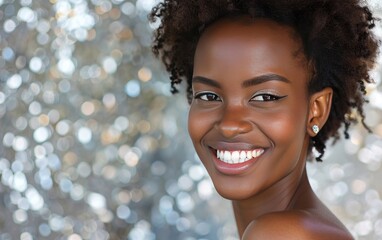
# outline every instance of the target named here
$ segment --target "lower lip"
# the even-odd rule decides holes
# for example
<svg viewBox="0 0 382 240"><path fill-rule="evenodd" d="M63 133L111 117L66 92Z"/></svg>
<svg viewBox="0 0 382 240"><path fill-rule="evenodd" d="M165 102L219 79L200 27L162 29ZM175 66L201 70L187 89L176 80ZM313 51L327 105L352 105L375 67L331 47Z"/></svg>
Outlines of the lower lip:
<svg viewBox="0 0 382 240"><path fill-rule="evenodd" d="M239 175L245 173L247 170L249 168L258 161L259 158L263 155L265 151L259 156L247 161L242 163L232 164L227 163L222 161L217 158L216 154L216 150L212 150L213 155L213 159L216 169L220 172L227 175Z"/></svg>

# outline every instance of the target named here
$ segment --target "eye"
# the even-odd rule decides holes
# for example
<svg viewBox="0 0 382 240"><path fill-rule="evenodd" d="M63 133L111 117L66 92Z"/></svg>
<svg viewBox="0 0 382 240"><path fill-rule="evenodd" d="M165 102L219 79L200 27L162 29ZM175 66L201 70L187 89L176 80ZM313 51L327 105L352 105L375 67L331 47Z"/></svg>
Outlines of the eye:
<svg viewBox="0 0 382 240"><path fill-rule="evenodd" d="M201 92L203 93L199 93L195 94L194 98L197 99L199 99L203 101L221 101L221 100L219 96L213 93L209 92Z"/></svg>
<svg viewBox="0 0 382 240"><path fill-rule="evenodd" d="M264 102L272 101L276 101L281 99L287 96L279 96L271 94L257 94L259 95L255 95L252 99L251 97L251 101Z"/></svg>

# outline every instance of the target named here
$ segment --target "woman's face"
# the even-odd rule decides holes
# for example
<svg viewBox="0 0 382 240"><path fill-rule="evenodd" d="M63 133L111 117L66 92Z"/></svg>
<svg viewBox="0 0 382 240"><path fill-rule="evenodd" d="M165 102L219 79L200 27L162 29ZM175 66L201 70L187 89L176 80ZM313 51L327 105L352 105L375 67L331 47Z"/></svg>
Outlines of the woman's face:
<svg viewBox="0 0 382 240"><path fill-rule="evenodd" d="M206 29L198 43L195 54L192 87L194 96L189 113L189 132L197 153L207 170L218 192L224 197L231 199L245 199L255 195L270 187L295 171L301 171L301 161L305 161L309 138L306 131L308 108L307 83L309 75L307 64L301 50L301 43L290 27L280 25L272 21L263 19L254 20L244 17L239 20L221 20Z"/></svg>

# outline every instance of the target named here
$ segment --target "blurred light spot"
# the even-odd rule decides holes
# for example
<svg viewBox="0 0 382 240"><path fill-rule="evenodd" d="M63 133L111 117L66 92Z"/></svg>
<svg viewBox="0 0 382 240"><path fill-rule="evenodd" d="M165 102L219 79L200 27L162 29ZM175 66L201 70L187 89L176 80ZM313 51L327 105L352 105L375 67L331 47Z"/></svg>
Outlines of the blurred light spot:
<svg viewBox="0 0 382 240"><path fill-rule="evenodd" d="M15 30L16 26L17 26L15 22L13 20L9 19L5 21L3 25L4 31L9 33Z"/></svg>
<svg viewBox="0 0 382 240"><path fill-rule="evenodd" d="M73 62L70 58L64 58L60 59L57 66L59 71L67 75L72 75L75 69L75 66Z"/></svg>
<svg viewBox="0 0 382 240"><path fill-rule="evenodd" d="M338 165L333 165L333 167L331 168L329 173L330 177L333 181L337 181L343 178L345 174L342 168Z"/></svg>
<svg viewBox="0 0 382 240"><path fill-rule="evenodd" d="M46 154L46 149L42 146L40 145L38 145L34 147L34 153L35 157L40 159L45 157L47 153Z"/></svg>
<svg viewBox="0 0 382 240"><path fill-rule="evenodd" d="M82 144L86 144L90 142L92 138L92 133L90 129L86 127L82 127L78 130L77 134L77 138Z"/></svg>
<svg viewBox="0 0 382 240"><path fill-rule="evenodd" d="M56 154L49 154L48 159L48 166L54 171L56 171L60 169L61 167L61 162L59 158Z"/></svg>
<svg viewBox="0 0 382 240"><path fill-rule="evenodd" d="M127 118L123 116L120 116L116 118L114 122L114 126L117 130L121 131L125 131L128 127L129 126L129 122L128 118Z"/></svg>
<svg viewBox="0 0 382 240"><path fill-rule="evenodd" d="M378 204L380 201L381 200L379 194L376 190L372 189L371 189L367 190L367 191L365 195L365 199L368 205L373 206L378 205Z"/></svg>
<svg viewBox="0 0 382 240"><path fill-rule="evenodd" d="M117 174L116 168L112 166L105 166L102 171L102 175L103 175L105 179L109 179L110 180L115 178L116 176L116 172Z"/></svg>
<svg viewBox="0 0 382 240"><path fill-rule="evenodd" d="M49 120L50 122L49 116L45 114L41 114L38 118L38 120L41 126L45 126L49 125Z"/></svg>
<svg viewBox="0 0 382 240"><path fill-rule="evenodd" d="M341 181L336 183L335 183L333 187L332 185L331 191L333 195L338 197L343 196L348 192L348 186L345 181Z"/></svg>
<svg viewBox="0 0 382 240"><path fill-rule="evenodd" d="M127 2L125 3L121 6L121 10L124 14L130 16L128 15L133 15L135 11L135 7L134 4L131 3L131 2Z"/></svg>
<svg viewBox="0 0 382 240"><path fill-rule="evenodd" d="M74 184L73 188L71 190L70 195L73 200L78 201L82 199L83 199L84 195L85 192L83 187L81 185L75 184Z"/></svg>
<svg viewBox="0 0 382 240"><path fill-rule="evenodd" d="M50 130L46 127L39 127L34 131L33 136L34 140L38 143L40 143L44 142L50 138L51 134Z"/></svg>
<svg viewBox="0 0 382 240"><path fill-rule="evenodd" d="M52 230L55 231L61 231L61 230L64 226L64 221L62 217L57 215L53 215L53 213L50 217L49 221L49 225Z"/></svg>
<svg viewBox="0 0 382 240"><path fill-rule="evenodd" d="M32 71L37 73L41 71L43 67L43 63L41 59L37 57L33 57L30 61L29 63L29 67Z"/></svg>
<svg viewBox="0 0 382 240"><path fill-rule="evenodd" d="M24 192L27 188L27 180L24 174L25 173L20 172L16 172L14 175L13 180L13 189L17 190L15 191Z"/></svg>
<svg viewBox="0 0 382 240"><path fill-rule="evenodd" d="M189 212L193 210L194 206L194 202L190 195L188 193L184 192L180 192L176 197L176 200L178 208L183 212Z"/></svg>
<svg viewBox="0 0 382 240"><path fill-rule="evenodd" d="M127 95L131 97L135 97L139 96L141 90L139 82L136 80L130 80L125 86L125 91Z"/></svg>
<svg viewBox="0 0 382 240"><path fill-rule="evenodd" d="M42 19L40 20L39 20L38 24L36 29L37 29L38 32L43 33L47 33L50 29L50 25L49 21L45 20L46 19Z"/></svg>
<svg viewBox="0 0 382 240"><path fill-rule="evenodd" d="M352 183L352 192L355 194L360 194L362 193L366 190L367 184L365 183L366 182L358 179L355 179Z"/></svg>
<svg viewBox="0 0 382 240"><path fill-rule="evenodd" d="M57 133L61 135L62 136L66 135L66 133L67 135L70 129L70 126L66 120L61 120L63 121L58 122L56 126L56 129Z"/></svg>
<svg viewBox="0 0 382 240"><path fill-rule="evenodd" d="M104 106L108 108L112 108L114 107L116 103L116 99L114 95L115 94L109 93L108 93L104 95L102 100L104 105L106 105Z"/></svg>
<svg viewBox="0 0 382 240"><path fill-rule="evenodd" d="M131 167L135 167L138 163L139 162L139 158L137 154L138 153L132 152L134 151L131 151L127 152L124 156L124 160L127 165Z"/></svg>
<svg viewBox="0 0 382 240"><path fill-rule="evenodd" d="M148 12L151 10L158 1L156 0L137 0L136 5L137 8L145 11Z"/></svg>
<svg viewBox="0 0 382 240"><path fill-rule="evenodd" d="M65 79L63 81L62 79L59 83L58 87L60 91L60 92L65 93L69 92L71 88L71 85L69 81Z"/></svg>
<svg viewBox="0 0 382 240"><path fill-rule="evenodd" d="M76 234L70 234L72 235L68 236L67 240L82 240L83 239L80 235Z"/></svg>
<svg viewBox="0 0 382 240"><path fill-rule="evenodd" d="M151 232L149 223L143 220L140 220L139 222L135 224L134 228L129 232L128 239L141 240L151 239L155 239L155 235Z"/></svg>
<svg viewBox="0 0 382 240"><path fill-rule="evenodd" d="M3 138L3 145L7 147L9 147L13 146L14 139L15 137L13 133L8 132L8 133L5 134Z"/></svg>
<svg viewBox="0 0 382 240"><path fill-rule="evenodd" d="M183 218L179 218L176 222L176 227L178 231L183 232L189 230L191 227L192 226L190 220L187 219L187 218L181 217Z"/></svg>
<svg viewBox="0 0 382 240"><path fill-rule="evenodd" d="M125 190L121 190L117 195L117 199L120 204L128 204L130 202L131 198L130 194L129 192Z"/></svg>
<svg viewBox="0 0 382 240"><path fill-rule="evenodd" d="M73 185L71 181L69 179L65 178L64 178L60 180L59 184L61 191L67 193L71 191Z"/></svg>
<svg viewBox="0 0 382 240"><path fill-rule="evenodd" d="M51 234L51 230L48 224L44 223L42 224L40 224L39 227L39 232L42 236L46 237L50 235Z"/></svg>
<svg viewBox="0 0 382 240"><path fill-rule="evenodd" d="M117 216L121 219L126 219L130 216L131 212L130 208L128 206L124 205L120 205L117 209L116 214L117 212Z"/></svg>
<svg viewBox="0 0 382 240"><path fill-rule="evenodd" d="M45 103L49 104L53 104L55 100L55 93L53 91L47 90L49 91L44 91L43 95L43 99Z"/></svg>
<svg viewBox="0 0 382 240"><path fill-rule="evenodd" d="M35 101L33 102L29 105L29 113L33 115L39 115L41 113L42 109L41 104Z"/></svg>
<svg viewBox="0 0 382 240"><path fill-rule="evenodd" d="M23 163L21 161L17 160L13 162L11 167L12 171L16 173L17 172L22 172L23 170Z"/></svg>
<svg viewBox="0 0 382 240"><path fill-rule="evenodd" d="M86 40L87 40L88 36L88 31L84 28L79 28L74 30L74 35L77 40L82 42Z"/></svg>
<svg viewBox="0 0 382 240"><path fill-rule="evenodd" d="M141 68L138 72L138 76L141 81L146 82L150 80L151 80L152 76L151 70L148 68L145 67Z"/></svg>
<svg viewBox="0 0 382 240"><path fill-rule="evenodd" d="M8 61L12 60L15 56L14 52L11 48L7 47L5 47L2 51L2 56L4 60Z"/></svg>
<svg viewBox="0 0 382 240"><path fill-rule="evenodd" d="M355 228L356 233L360 236L365 236L369 234L373 230L373 226L371 221L367 220L356 223Z"/></svg>
<svg viewBox="0 0 382 240"><path fill-rule="evenodd" d="M166 221L167 223L171 225L175 225L177 220L179 219L179 213L175 211L172 211L170 212L165 215Z"/></svg>
<svg viewBox="0 0 382 240"><path fill-rule="evenodd" d="M28 217L27 212L25 210L19 209L15 211L14 210L13 217L13 221L18 224L25 223L23 222L27 221Z"/></svg>
<svg viewBox="0 0 382 240"><path fill-rule="evenodd" d="M198 165L194 165L192 166L188 169L188 173L192 180L193 179L194 181L198 181L200 180L206 175L205 170L202 166Z"/></svg>
<svg viewBox="0 0 382 240"><path fill-rule="evenodd" d="M25 151L28 147L28 140L24 137L20 136L16 136L13 141L13 142L12 146L15 151Z"/></svg>
<svg viewBox="0 0 382 240"><path fill-rule="evenodd" d="M77 172L81 177L86 178L91 174L91 168L88 163L84 162L82 162L78 164L77 168Z"/></svg>
<svg viewBox="0 0 382 240"><path fill-rule="evenodd" d="M98 193L90 193L87 197L86 202L94 209L104 209L106 206L106 200L104 196Z"/></svg>
<svg viewBox="0 0 382 240"><path fill-rule="evenodd" d="M8 78L7 82L7 86L11 89L16 89L20 87L22 83L22 79L20 75L19 74L15 74L13 75L9 78Z"/></svg>
<svg viewBox="0 0 382 240"><path fill-rule="evenodd" d="M27 232L24 232L20 234L20 240L33 240L33 237L31 233Z"/></svg>
<svg viewBox="0 0 382 240"><path fill-rule="evenodd" d="M50 39L49 35L44 33L41 33L37 35L37 41L40 45L44 45L48 44L48 43Z"/></svg>
<svg viewBox="0 0 382 240"><path fill-rule="evenodd" d="M161 161L156 161L151 164L151 171L154 175L161 176L166 172L166 165Z"/></svg>
<svg viewBox="0 0 382 240"><path fill-rule="evenodd" d="M37 191L37 190L32 187L32 188L27 189L25 195L28 200L32 210L39 210L43 207L44 203L44 201L42 197Z"/></svg>
<svg viewBox="0 0 382 240"><path fill-rule="evenodd" d="M53 109L49 111L48 115L51 123L57 123L57 122L60 118L60 112L58 110L54 109Z"/></svg>
<svg viewBox="0 0 382 240"><path fill-rule="evenodd" d="M208 180L204 180L200 182L197 187L198 193L201 199L209 199L213 193L213 187L210 181Z"/></svg>
<svg viewBox="0 0 382 240"><path fill-rule="evenodd" d="M33 22L31 21L35 20L35 14L33 10L28 7L23 7L19 9L17 16L19 20L26 22Z"/></svg>
<svg viewBox="0 0 382 240"><path fill-rule="evenodd" d="M4 93L0 91L0 104L4 103L6 98Z"/></svg>
<svg viewBox="0 0 382 240"><path fill-rule="evenodd" d="M94 113L95 109L95 107L93 103L89 101L84 102L81 106L81 111L84 115L88 116Z"/></svg>
<svg viewBox="0 0 382 240"><path fill-rule="evenodd" d="M109 74L110 74L114 73L117 69L117 64L115 60L113 60L115 59L111 57L107 57L103 60L102 65L104 70Z"/></svg>
<svg viewBox="0 0 382 240"><path fill-rule="evenodd" d="M186 175L182 175L178 180L178 184L179 188L186 191L190 191L192 189L193 185L193 181Z"/></svg>

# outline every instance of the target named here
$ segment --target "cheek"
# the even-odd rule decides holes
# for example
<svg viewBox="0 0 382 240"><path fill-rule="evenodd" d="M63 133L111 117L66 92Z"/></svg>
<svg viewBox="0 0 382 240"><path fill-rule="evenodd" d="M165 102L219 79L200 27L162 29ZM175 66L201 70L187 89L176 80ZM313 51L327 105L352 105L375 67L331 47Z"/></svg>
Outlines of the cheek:
<svg viewBox="0 0 382 240"><path fill-rule="evenodd" d="M197 143L201 143L200 142L202 138L211 126L212 125L211 120L211 114L210 114L206 112L204 113L191 104L188 117L188 131L195 148L197 148Z"/></svg>
<svg viewBox="0 0 382 240"><path fill-rule="evenodd" d="M267 135L273 142L277 148L282 150L283 152L288 151L294 152L298 154L298 150L302 148L303 141L306 133L306 122L307 114L304 104L295 104L289 108L272 116L273 121L268 121L267 129L268 129Z"/></svg>

